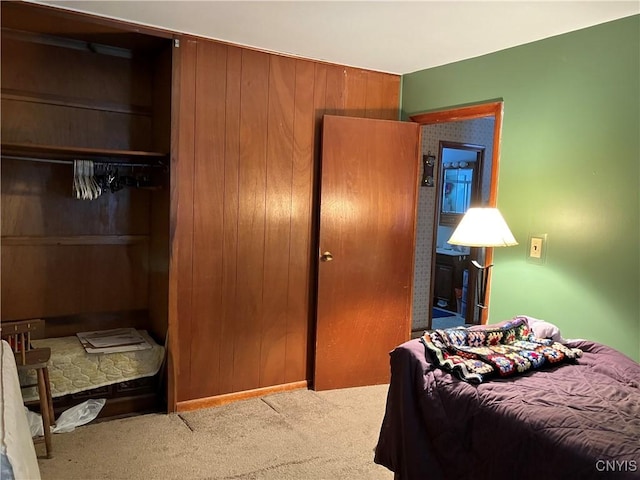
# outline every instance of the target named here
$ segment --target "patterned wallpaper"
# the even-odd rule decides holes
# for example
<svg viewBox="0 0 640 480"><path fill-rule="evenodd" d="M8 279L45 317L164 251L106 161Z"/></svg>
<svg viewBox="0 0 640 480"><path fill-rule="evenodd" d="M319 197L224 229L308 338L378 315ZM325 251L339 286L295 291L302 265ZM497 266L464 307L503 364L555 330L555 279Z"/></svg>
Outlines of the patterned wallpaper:
<svg viewBox="0 0 640 480"><path fill-rule="evenodd" d="M430 306L431 274L432 251L434 234L434 218L436 207L436 195L437 187L418 187L418 204L413 296L413 309L412 328L416 330L428 328L428 314ZM494 121L492 117L433 125L424 126L422 133L422 150L424 155L429 152L437 156L439 152L439 141L461 142L486 146L482 178L482 198L483 204L488 201L491 172L491 160L493 156L493 132ZM439 226L438 231L438 243L445 243L453 231L451 227ZM438 160L434 174L437 182L439 181Z"/></svg>

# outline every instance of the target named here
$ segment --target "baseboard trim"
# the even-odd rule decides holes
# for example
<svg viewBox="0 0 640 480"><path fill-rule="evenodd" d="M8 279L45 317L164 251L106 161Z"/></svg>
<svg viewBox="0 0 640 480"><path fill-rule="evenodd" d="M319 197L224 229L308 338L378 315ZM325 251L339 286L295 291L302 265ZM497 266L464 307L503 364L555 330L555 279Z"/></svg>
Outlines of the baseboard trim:
<svg viewBox="0 0 640 480"><path fill-rule="evenodd" d="M305 389L309 386L307 380L249 390L191 400L181 401L177 402L176 411L183 412L206 408L219 406L238 401L291 390Z"/></svg>

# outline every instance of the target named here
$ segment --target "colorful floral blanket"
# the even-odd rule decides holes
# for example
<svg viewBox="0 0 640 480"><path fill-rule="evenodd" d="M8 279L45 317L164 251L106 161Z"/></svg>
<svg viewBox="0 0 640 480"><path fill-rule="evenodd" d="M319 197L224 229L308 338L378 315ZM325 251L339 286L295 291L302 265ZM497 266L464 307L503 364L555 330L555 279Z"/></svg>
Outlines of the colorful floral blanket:
<svg viewBox="0 0 640 480"><path fill-rule="evenodd" d="M472 383L480 383L493 376L507 377L543 367L574 360L582 355L582 350L575 348L571 348L550 339L535 338L525 318L516 318L509 321L494 325L454 328L442 330L431 330L426 332L421 339L431 357L431 361L439 367L456 375L463 380Z"/></svg>

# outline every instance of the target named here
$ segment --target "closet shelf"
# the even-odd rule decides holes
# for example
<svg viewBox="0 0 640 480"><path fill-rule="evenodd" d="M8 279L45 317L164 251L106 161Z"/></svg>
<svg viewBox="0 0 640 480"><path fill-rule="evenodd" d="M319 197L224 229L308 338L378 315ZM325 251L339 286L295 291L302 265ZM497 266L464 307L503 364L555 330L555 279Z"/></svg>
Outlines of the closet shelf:
<svg viewBox="0 0 640 480"><path fill-rule="evenodd" d="M60 246L69 246L76 245L84 246L107 245L128 245L149 244L149 235L76 235L74 236L1 236L1 246L49 246L53 245Z"/></svg>
<svg viewBox="0 0 640 480"><path fill-rule="evenodd" d="M151 163L160 161L167 158L169 154L160 152L127 150L93 148L79 147L69 147L49 145L41 145L17 143L1 143L1 150L2 157L50 160L72 160L77 159L106 161L113 160L124 162L127 160L142 161Z"/></svg>

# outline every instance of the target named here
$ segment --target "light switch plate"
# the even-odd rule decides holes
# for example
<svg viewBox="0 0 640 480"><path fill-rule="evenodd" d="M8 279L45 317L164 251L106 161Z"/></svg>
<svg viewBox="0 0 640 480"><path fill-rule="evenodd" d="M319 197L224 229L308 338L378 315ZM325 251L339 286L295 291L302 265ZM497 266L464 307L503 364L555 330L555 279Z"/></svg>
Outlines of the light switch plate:
<svg viewBox="0 0 640 480"><path fill-rule="evenodd" d="M546 260L547 240L547 234L530 234L529 239L527 253L527 260L531 263L540 264L544 264Z"/></svg>
<svg viewBox="0 0 640 480"><path fill-rule="evenodd" d="M540 259L541 257L542 245L543 241L542 238L538 237L532 237L530 243L530 249L529 256L533 258Z"/></svg>

